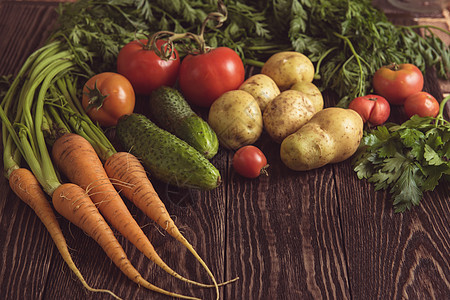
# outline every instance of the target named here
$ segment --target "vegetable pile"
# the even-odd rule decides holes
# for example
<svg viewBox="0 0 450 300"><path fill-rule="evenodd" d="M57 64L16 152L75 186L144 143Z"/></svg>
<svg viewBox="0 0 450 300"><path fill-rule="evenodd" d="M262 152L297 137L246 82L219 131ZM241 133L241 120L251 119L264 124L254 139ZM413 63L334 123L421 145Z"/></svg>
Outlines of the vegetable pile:
<svg viewBox="0 0 450 300"><path fill-rule="evenodd" d="M207 265L178 229L147 176L184 188L213 189L221 184L221 175L211 161L220 146L234 152L233 167L243 177L254 178L267 173L268 163L264 153L253 145L265 130L274 143L279 144L281 161L291 170L304 171L343 161L357 153L354 162L357 176L376 183L376 189L390 188L397 212L419 204L423 191L432 190L441 179L449 180L450 127L443 115L444 100L438 114L435 99L423 91L423 71L432 66L445 79L450 69L450 49L426 27L427 34L423 37L415 32L415 27L396 27L367 1L309 0L253 1L151 1L137 0L97 2L82 0L60 5L58 27L45 45L30 56L4 94L0 107L5 174L17 195L34 209L51 234L63 258L88 290L108 293L117 298L111 291L95 289L88 285L72 261L52 208L94 238L121 271L138 285L170 296L189 299L197 298L168 291L147 282L131 264L109 225L115 228L148 258L177 279L202 287L214 288L219 299L219 287L236 279L218 284ZM212 284L201 283L181 276L164 262L127 209L121 195L132 202L190 251L209 275ZM400 86L385 70L388 63L398 64L406 61L414 63L400 66L415 69L417 81L410 86ZM401 125L385 123L390 113L390 105L403 105L410 120ZM334 107L324 107L322 91L329 89L340 99ZM103 131L112 127L123 151L117 151ZM151 101L145 114L134 111L137 101ZM261 73L245 78L245 66L260 66ZM196 113L193 107L207 110L207 121ZM30 194L18 187L28 183ZM415 116L419 111L426 111L427 115ZM52 198L53 208L45 198Z"/></svg>
<svg viewBox="0 0 450 300"><path fill-rule="evenodd" d="M365 132L360 148L353 162L355 170L359 178L365 178L374 183L377 190L386 189L392 194L393 203L396 212L403 212L414 205L418 205L422 197L422 193L426 191L432 191L438 184L440 180L450 181L450 122L444 119L444 107L450 96L448 96L441 103L438 117L422 117L415 115L409 120L400 125L391 123Z"/></svg>
<svg viewBox="0 0 450 300"><path fill-rule="evenodd" d="M353 1L327 0L313 1L305 0L257 1L225 1L228 12L227 22L217 29L214 22L208 22L204 35L204 39L210 47L228 47L236 51L241 57L245 65L253 65L261 66L273 54L282 50L293 50L305 54L317 66L315 76L319 79L321 88L334 90L340 100L337 105L346 107L351 99L370 93L372 75L382 66L394 62L398 63L409 62L417 66L424 72L430 67L434 67L440 77L447 78L450 67L450 48L430 30L444 30L431 26L394 26L383 13L372 6L370 0ZM57 34L65 36L80 53L80 58L92 63L96 72L108 70L116 64L115 58L122 46L134 39L136 32L138 37L157 31L168 30L178 33L201 31L202 24L207 14L217 10L217 1L162 1L152 2L144 0L110 1L100 4L90 1L82 0L75 3L61 6L59 23L62 25ZM425 36L419 35L418 28L425 29Z"/></svg>

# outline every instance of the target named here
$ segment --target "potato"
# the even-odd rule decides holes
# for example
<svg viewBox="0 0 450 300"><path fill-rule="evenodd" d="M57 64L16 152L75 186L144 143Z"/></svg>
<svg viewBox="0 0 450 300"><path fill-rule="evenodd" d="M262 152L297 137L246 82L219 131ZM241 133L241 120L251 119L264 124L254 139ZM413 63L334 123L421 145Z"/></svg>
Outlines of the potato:
<svg viewBox="0 0 450 300"><path fill-rule="evenodd" d="M256 74L246 79L243 83L238 89L246 91L252 95L258 103L262 113L264 111L268 103L272 101L274 98L280 94L280 90L276 84L269 76L262 74Z"/></svg>
<svg viewBox="0 0 450 300"><path fill-rule="evenodd" d="M301 81L312 82L314 75L314 67L309 58L300 52L290 51L282 51L284 52L279 52L271 56L264 64L260 72L272 78L278 86L281 91L287 90L294 84Z"/></svg>
<svg viewBox="0 0 450 300"><path fill-rule="evenodd" d="M262 113L257 102L253 96L247 92L242 90L232 90L225 93L215 100L209 109L208 122L211 127L216 133L220 143L223 147L235 150L245 145L252 144L260 137L263 129Z"/></svg>
<svg viewBox="0 0 450 300"><path fill-rule="evenodd" d="M352 156L356 151L360 143L363 133L363 128L364 124L360 115L353 110L335 107L331 107L322 110L315 114L311 120L294 133L285 138L281 144L280 151L281 159L286 166L293 170L301 171L315 169L330 163L335 163L343 161Z"/></svg>
<svg viewBox="0 0 450 300"><path fill-rule="evenodd" d="M289 135L296 131L308 121L312 118L316 111L311 100L302 92L294 90L287 90L282 92L269 103L266 109L263 113L263 121L264 127L268 134L275 142L280 143Z"/></svg>
<svg viewBox="0 0 450 300"><path fill-rule="evenodd" d="M323 109L324 103L322 94L317 86L311 82L309 82L302 81L294 84L290 89L295 90L301 91L302 92L311 100L316 111L317 112Z"/></svg>

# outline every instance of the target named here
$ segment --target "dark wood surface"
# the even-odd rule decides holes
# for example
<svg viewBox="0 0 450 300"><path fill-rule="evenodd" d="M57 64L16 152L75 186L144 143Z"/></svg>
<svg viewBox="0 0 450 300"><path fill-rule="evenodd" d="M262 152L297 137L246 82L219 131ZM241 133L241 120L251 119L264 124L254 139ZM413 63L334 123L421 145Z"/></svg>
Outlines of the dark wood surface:
<svg viewBox="0 0 450 300"><path fill-rule="evenodd" d="M177 190L155 181L156 189L183 231L220 281L240 276L238 281L220 289L221 299L450 299L450 191L448 185L442 184L434 191L425 194L419 206L403 214L394 213L388 192L374 190L374 186L357 178L348 161L305 172L289 171L279 159L279 147L264 135L256 144L265 152L270 164L269 175L253 180L245 179L235 173L231 166L232 152L222 149L212 161L222 174L223 184L217 189L207 192ZM113 299L106 295L87 292L64 263L46 230L33 211L17 198L9 188L7 179L0 177L0 299ZM29 54L43 44L55 20L56 2L38 1L0 1L0 75L15 73ZM120 273L94 241L64 219L59 219L75 262L90 285L97 288L107 288L125 299L165 299L169 298L137 286ZM163 235L159 229L135 207L127 202L128 207L165 261L182 275L200 281L209 282L207 275L191 255L171 237ZM214 290L197 288L172 278L150 262L122 237L116 234L131 260L146 279L162 288L207 299L214 299ZM425 89L442 100L442 90L431 71L427 76ZM374 1L385 8L385 1ZM332 99L326 98L327 105L331 105Z"/></svg>

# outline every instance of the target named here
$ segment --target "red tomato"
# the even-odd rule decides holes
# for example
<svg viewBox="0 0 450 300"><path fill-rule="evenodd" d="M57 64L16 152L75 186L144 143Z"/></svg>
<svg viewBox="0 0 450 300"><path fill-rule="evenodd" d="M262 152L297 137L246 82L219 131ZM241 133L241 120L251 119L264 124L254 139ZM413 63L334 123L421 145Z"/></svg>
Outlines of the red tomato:
<svg viewBox="0 0 450 300"><path fill-rule="evenodd" d="M402 105L408 96L417 92L422 91L424 83L423 73L413 64L401 64L399 65L395 63L387 66L384 66L377 70L373 77L373 87L376 93L382 96L388 100L391 105Z"/></svg>
<svg viewBox="0 0 450 300"><path fill-rule="evenodd" d="M390 106L388 102L385 98L378 95L367 95L365 96L358 97L350 101L349 108L354 110L359 113L365 123L367 122L371 125L377 126L382 124L386 122L390 115Z"/></svg>
<svg viewBox="0 0 450 300"><path fill-rule="evenodd" d="M211 50L203 54L191 54L186 56L183 60L181 64L179 76L179 86L186 100L192 104L204 107L210 107L215 100L224 93L228 91L238 89L245 78L245 72L243 62L237 53L232 49L225 47L220 47Z"/></svg>
<svg viewBox="0 0 450 300"><path fill-rule="evenodd" d="M161 86L173 86L175 83L178 75L180 64L180 60L176 48L169 59L165 60L161 58L151 49L146 49L147 40L141 40L139 41L133 41L124 46L120 51L117 58L117 72L128 78L137 94L148 95L154 90ZM159 50L165 42L164 40L157 40L156 45Z"/></svg>
<svg viewBox="0 0 450 300"><path fill-rule="evenodd" d="M432 117L436 117L439 112L439 103L433 96L426 92L422 91L411 95L407 97L404 103L404 108L405 112L409 118L414 115L418 115L421 117L426 117L428 116Z"/></svg>
<svg viewBox="0 0 450 300"><path fill-rule="evenodd" d="M267 170L268 166L266 157L260 149L252 145L247 145L237 150L233 157L232 163L234 168L236 172L245 177L250 178L256 178L262 174L267 174Z"/></svg>
<svg viewBox="0 0 450 300"><path fill-rule="evenodd" d="M108 127L116 125L119 118L123 115L130 114L134 111L135 103L135 94L132 86L128 79L119 74L110 72L104 72L91 77L85 84L83 90L82 105L88 115L93 121L98 122L101 126Z"/></svg>

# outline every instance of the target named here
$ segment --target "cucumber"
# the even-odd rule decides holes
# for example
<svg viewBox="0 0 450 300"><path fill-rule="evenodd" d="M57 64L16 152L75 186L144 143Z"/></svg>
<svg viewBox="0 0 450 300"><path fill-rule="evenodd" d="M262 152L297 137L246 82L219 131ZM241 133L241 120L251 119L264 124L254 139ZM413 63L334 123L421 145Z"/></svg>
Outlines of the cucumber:
<svg viewBox="0 0 450 300"><path fill-rule="evenodd" d="M216 134L209 124L194 112L188 103L179 91L170 87L163 86L152 92L150 99L149 107L151 118L158 126L170 132L185 141L200 152L209 160L217 154L219 146L219 142Z"/></svg>
<svg viewBox="0 0 450 300"><path fill-rule="evenodd" d="M221 184L221 177L219 172L214 165L194 148L174 135L159 127L144 115L135 113L120 118L116 127L116 138L123 147L134 155L140 160L151 176L160 180L179 187L209 190L215 188Z"/></svg>

